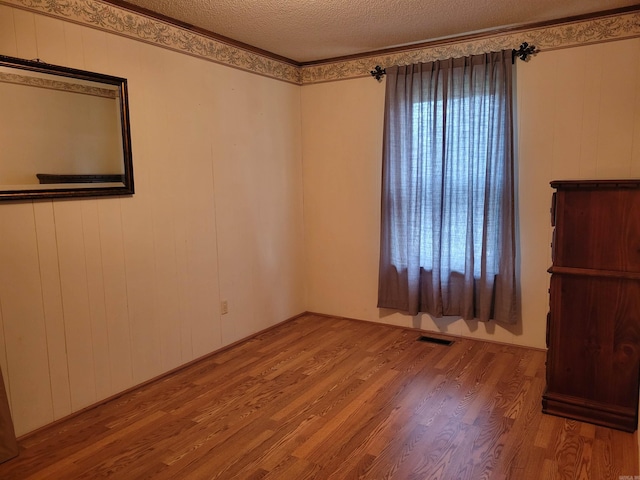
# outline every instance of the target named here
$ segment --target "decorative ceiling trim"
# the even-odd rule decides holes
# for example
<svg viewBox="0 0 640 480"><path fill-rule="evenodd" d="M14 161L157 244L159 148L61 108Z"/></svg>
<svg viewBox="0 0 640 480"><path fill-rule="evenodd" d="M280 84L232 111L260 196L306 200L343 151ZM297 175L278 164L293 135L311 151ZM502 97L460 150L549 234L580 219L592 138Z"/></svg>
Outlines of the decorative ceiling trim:
<svg viewBox="0 0 640 480"><path fill-rule="evenodd" d="M295 84L301 84L301 71L297 66L247 50L160 20L97 0L0 0L0 4L16 7L109 32L208 60L217 63Z"/></svg>
<svg viewBox="0 0 640 480"><path fill-rule="evenodd" d="M507 49L517 49L524 41L536 47L539 52L616 40L640 37L640 11L630 13L607 16L586 20L575 21L546 27L520 30L502 34L491 34L481 37L468 37L461 41L453 39L448 42L435 42L431 45L408 46L403 50L395 50L391 52L322 64L302 66L302 84L309 84L371 76L370 71L376 64L384 67L396 65L405 65L442 59L459 57Z"/></svg>
<svg viewBox="0 0 640 480"><path fill-rule="evenodd" d="M2 4L53 17L134 39L231 67L298 85L310 84L369 76L373 65L389 66L410 64L500 50L517 48L524 41L536 46L540 51L640 37L640 11L636 10L626 13L618 13L592 18L575 20L543 27L515 29L508 32L487 32L481 35L450 39L358 56L353 58L328 60L323 63L299 66L243 48L169 22L98 0L0 0Z"/></svg>

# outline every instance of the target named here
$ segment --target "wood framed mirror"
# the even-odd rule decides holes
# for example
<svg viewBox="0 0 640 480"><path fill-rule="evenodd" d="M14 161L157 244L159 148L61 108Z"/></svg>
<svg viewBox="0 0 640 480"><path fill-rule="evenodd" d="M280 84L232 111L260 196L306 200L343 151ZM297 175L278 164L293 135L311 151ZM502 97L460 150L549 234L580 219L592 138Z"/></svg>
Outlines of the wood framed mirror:
<svg viewBox="0 0 640 480"><path fill-rule="evenodd" d="M127 90L127 80L123 78L0 55L0 178L0 200L11 200L119 195L130 195L134 193L134 186Z"/></svg>

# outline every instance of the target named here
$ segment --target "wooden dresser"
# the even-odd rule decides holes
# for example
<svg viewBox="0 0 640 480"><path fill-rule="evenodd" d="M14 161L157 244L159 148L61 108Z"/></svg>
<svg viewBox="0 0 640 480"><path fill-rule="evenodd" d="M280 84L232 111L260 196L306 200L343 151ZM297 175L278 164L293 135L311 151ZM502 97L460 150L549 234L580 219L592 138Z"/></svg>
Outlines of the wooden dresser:
<svg viewBox="0 0 640 480"><path fill-rule="evenodd" d="M547 386L542 400L543 412L633 432L637 426L640 367L640 181L615 181L555 181L550 183L555 190L552 203L552 223L555 227L553 240L550 291L550 311L547 321Z"/></svg>

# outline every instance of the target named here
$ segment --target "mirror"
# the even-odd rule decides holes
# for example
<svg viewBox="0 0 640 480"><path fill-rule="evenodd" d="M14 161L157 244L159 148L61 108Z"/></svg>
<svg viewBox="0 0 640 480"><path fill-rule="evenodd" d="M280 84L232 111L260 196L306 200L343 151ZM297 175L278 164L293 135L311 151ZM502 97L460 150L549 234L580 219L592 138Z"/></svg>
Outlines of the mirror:
<svg viewBox="0 0 640 480"><path fill-rule="evenodd" d="M134 190L126 79L0 55L0 170L0 200L8 200L133 194Z"/></svg>

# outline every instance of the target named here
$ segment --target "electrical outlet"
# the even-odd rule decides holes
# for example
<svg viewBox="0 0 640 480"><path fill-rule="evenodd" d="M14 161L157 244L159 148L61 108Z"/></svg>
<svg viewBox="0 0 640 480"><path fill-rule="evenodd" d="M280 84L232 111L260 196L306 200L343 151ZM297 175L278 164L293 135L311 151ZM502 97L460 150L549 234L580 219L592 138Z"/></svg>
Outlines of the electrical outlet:
<svg viewBox="0 0 640 480"><path fill-rule="evenodd" d="M228 313L228 303L226 300L222 300L220 304L220 310L222 315L224 315Z"/></svg>

